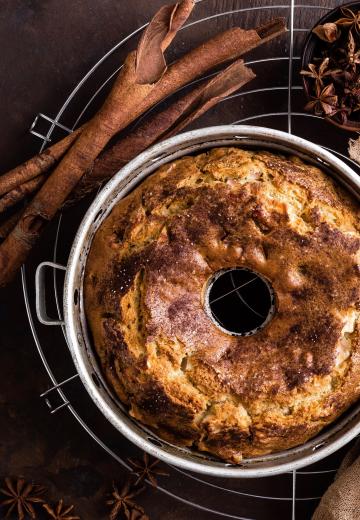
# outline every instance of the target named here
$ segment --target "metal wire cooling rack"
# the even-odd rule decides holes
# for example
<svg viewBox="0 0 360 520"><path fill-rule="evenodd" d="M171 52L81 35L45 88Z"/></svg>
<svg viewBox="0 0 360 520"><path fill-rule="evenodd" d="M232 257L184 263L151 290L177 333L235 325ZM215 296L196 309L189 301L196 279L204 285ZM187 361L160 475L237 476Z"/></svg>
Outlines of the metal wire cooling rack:
<svg viewBox="0 0 360 520"><path fill-rule="evenodd" d="M316 0L316 5L292 1L260 2L254 6L254 0L198 0L194 15L177 40L182 41L175 46L172 58L214 33L233 25L254 27L271 16L287 16L289 32L276 42L252 53L247 62L258 74L252 88L235 93L195 123L197 127L217 124L250 122L287 131L317 142L357 167L346 155L347 138L316 116L302 112L304 100L298 74L301 47L306 33L321 16L340 3L335 0ZM342 455L338 453L311 467L282 475L254 480L218 479L194 475L174 467L169 468L170 477L160 481L158 490L202 512L207 518L228 518L240 520L303 519L309 518L319 498L331 481ZM37 322L34 309L33 286L34 273L23 267L22 274L23 292L31 330L40 356L51 381L51 387L42 394L52 415L66 408L97 443L120 464L130 470L126 457L135 450L104 418L89 398L77 375L66 345L65 330L48 330ZM61 133L71 132L75 128L99 106L128 50L134 47L138 36L146 24L124 37L98 61L74 88L54 118L42 113L36 117L30 130L32 134L41 140L41 150ZM65 264L75 231L86 208L86 204L60 217L49 234L47 258ZM61 320L62 283L54 269L53 284L57 313ZM173 485L181 479L181 487Z"/></svg>

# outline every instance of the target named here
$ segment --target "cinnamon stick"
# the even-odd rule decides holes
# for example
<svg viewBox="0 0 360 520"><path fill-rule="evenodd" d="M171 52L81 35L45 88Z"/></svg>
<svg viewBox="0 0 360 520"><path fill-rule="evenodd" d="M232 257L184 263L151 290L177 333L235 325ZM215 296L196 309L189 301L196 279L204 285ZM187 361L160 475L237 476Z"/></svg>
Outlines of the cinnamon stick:
<svg viewBox="0 0 360 520"><path fill-rule="evenodd" d="M24 183L34 178L43 173L55 165L59 159L63 156L81 132L84 127L83 126L70 134L60 141L51 146L41 153L35 156L7 173L0 176L0 195L4 195Z"/></svg>
<svg viewBox="0 0 360 520"><path fill-rule="evenodd" d="M261 44L275 37L285 31L284 19L275 19L270 22L261 26L254 30L250 31L244 31L238 28L234 28L219 34L204 44L190 53L188 62L206 59L206 64L200 72L199 75L215 66L235 58L250 49L250 46L244 47L244 37L249 38L249 42L256 40L257 44ZM83 127L78 129L72 134L61 141L50 147L42 153L34 157L28 161L0 177L0 196L19 186L25 182L47 171L53 167L70 146L83 129ZM142 39L140 43L142 50L142 57L140 62L148 60L148 54L145 50L145 43L149 40L148 36ZM143 64L137 74L141 77L145 74ZM164 69L158 65L158 74L161 75ZM193 78L195 77L192 72L188 77ZM203 55L208 51L208 56ZM153 19L158 21L160 17ZM155 62L161 61L159 58Z"/></svg>
<svg viewBox="0 0 360 520"><path fill-rule="evenodd" d="M17 187L23 183L47 171L54 166L59 159L67 150L82 130L84 128L79 128L74 133L50 147L42 153L33 157L33 158L0 177L0 196ZM234 28L219 34L211 40L211 49L209 45L210 41L204 44L208 49L210 56L206 58L209 62L205 70L209 70L218 64L228 61L240 55L248 49L243 49L243 35L238 31L245 32L238 28ZM269 23L262 25L255 30L258 36L262 40L258 43L263 43L285 31L284 21L281 19L275 19ZM193 59L199 59L199 52L192 53ZM146 53L143 49L142 59L145 59ZM142 46L145 47L145 37L142 41Z"/></svg>
<svg viewBox="0 0 360 520"><path fill-rule="evenodd" d="M26 209L14 230L0 246L0 285L5 285L24 260L39 236L44 226L56 213L85 172L91 168L99 154L114 134L121 130L143 113L173 92L215 66L234 58L285 31L284 19L276 19L260 28L248 31L237 28L226 31L184 56L165 71L161 70L161 76L153 83L139 82L154 72L147 70L149 59L137 61L136 50L130 53L107 99L102 107L77 138L68 152ZM178 23L174 23L177 7L174 5L167 35L171 33L172 24L179 28ZM149 36L155 29L151 22L147 29L148 33L142 40ZM190 3L185 0L181 4L187 6L188 13ZM180 10L183 21L185 8Z"/></svg>
<svg viewBox="0 0 360 520"><path fill-rule="evenodd" d="M111 138L150 107L145 98L156 88L164 72L163 68L158 71L160 75L154 83L141 83L147 76L149 66L154 74L150 56L143 60L141 55L137 61L137 50L130 52L111 90L102 107L75 139L69 150L26 208L13 230L0 246L0 286L5 285L11 278L24 261L46 224L56 213L86 171L91 168L94 161ZM156 40L158 48L152 47L154 53L163 52L171 42L177 32L190 14L195 0L183 0L169 8L163 6L146 28L139 44L140 50L145 40Z"/></svg>
<svg viewBox="0 0 360 520"><path fill-rule="evenodd" d="M193 9L194 0L184 0L180 3L163 6L155 15L141 39L136 53L137 67L137 74L139 83L153 82L156 78L160 78L165 71L166 67L163 53L170 44L177 32L186 20ZM52 168L65 153L84 129L85 125L83 126L41 153L10 171L0 177L0 195L4 194Z"/></svg>
<svg viewBox="0 0 360 520"><path fill-rule="evenodd" d="M0 224L0 240L2 240L6 238L14 228L21 217L22 211L18 211L12 215L2 222Z"/></svg>
<svg viewBox="0 0 360 520"><path fill-rule="evenodd" d="M128 136L120 140L109 149L101 153L94 163L93 169L86 173L79 183L70 199L69 203L79 199L93 191L110 178L128 162L156 142L174 135L184 129L189 124L223 99L253 79L255 75L252 70L244 65L243 60L238 60L219 73L184 96L156 115L151 117L132 131Z"/></svg>
<svg viewBox="0 0 360 520"><path fill-rule="evenodd" d="M69 200L65 203L65 207L79 200L96 189L115 174L124 165L137 155L153 144L179 132L213 106L254 78L255 74L249 68L244 65L242 60L238 60L216 75L173 103L166 109L147 119L136 127L128 136L117 141L111 148L101 153L94 163L93 168L84 175ZM12 205L36 190L47 179L45 174L22 185L0 199L0 213Z"/></svg>
<svg viewBox="0 0 360 520"><path fill-rule="evenodd" d="M238 60L228 67L181 98L171 104L168 108L153 116L140 125L125 138L119 140L112 147L101 154L95 162L93 169L84 175L71 197L65 204L66 207L76 202L96 189L110 178L123 166L133 158L153 144L161 140L177 133L210 108L254 78L255 74L249 68L244 65L242 60ZM4 239L11 232L21 215L21 211L10 217L0 224L0 239ZM15 189L23 196L28 195L30 183L38 180L43 183L47 176L43 174ZM0 209L1 203L11 192L0 199ZM33 190L37 189L36 183Z"/></svg>
<svg viewBox="0 0 360 520"><path fill-rule="evenodd" d="M4 212L8 209L14 206L18 203L24 199L29 195L35 192L43 183L46 179L46 174L42 174L30 180L25 182L16 188L15 188L0 198L0 214Z"/></svg>
<svg viewBox="0 0 360 520"><path fill-rule="evenodd" d="M194 6L194 0L184 1L174 5L165 5L156 13L151 22L149 27L142 35L136 53L137 82L141 84L152 84L158 81L165 72L167 67L164 55L165 51L172 41L189 16Z"/></svg>

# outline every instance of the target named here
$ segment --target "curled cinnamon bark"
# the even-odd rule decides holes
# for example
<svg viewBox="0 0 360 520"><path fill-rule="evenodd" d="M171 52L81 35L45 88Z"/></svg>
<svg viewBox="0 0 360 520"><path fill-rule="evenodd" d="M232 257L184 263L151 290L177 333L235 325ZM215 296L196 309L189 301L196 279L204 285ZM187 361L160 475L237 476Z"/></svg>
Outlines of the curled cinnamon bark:
<svg viewBox="0 0 360 520"><path fill-rule="evenodd" d="M48 148L43 152L37 155L10 171L0 176L0 195L4 195L19 186L45 172L56 164L58 161L66 152L81 132L84 127L83 126Z"/></svg>
<svg viewBox="0 0 360 520"><path fill-rule="evenodd" d="M198 76L217 65L233 59L248 51L254 46L261 44L277 36L286 30L283 18L278 18L253 30L247 31L237 28L231 29L217 35L190 53L184 60L184 65L182 69L186 68L186 64L192 61L196 63L200 60L206 60L198 75ZM72 134L26 162L0 177L0 195L4 194L37 176L43 174L53 167L82 131L85 125ZM146 72L142 63L148 54L143 49L140 69L137 75L143 76ZM189 82L196 76L192 68L189 74ZM142 47L149 39L148 37L141 40ZM158 74L163 74L161 69ZM244 45L244 39L247 40Z"/></svg>
<svg viewBox="0 0 360 520"><path fill-rule="evenodd" d="M144 31L138 46L136 56L137 79L140 84L150 84L156 82L165 72L167 67L164 55L165 51L189 16L194 6L194 0L180 2L174 6L170 5L163 6L155 15L151 23L151 29Z"/></svg>
<svg viewBox="0 0 360 520"><path fill-rule="evenodd" d="M15 227L21 216L22 211L18 211L0 223L0 241L5 239Z"/></svg>
<svg viewBox="0 0 360 520"><path fill-rule="evenodd" d="M0 214L4 212L8 209L14 206L18 203L24 199L29 195L35 192L43 183L46 179L46 175L42 174L30 180L25 182L16 188L15 188L0 198Z"/></svg>
<svg viewBox="0 0 360 520"><path fill-rule="evenodd" d="M255 36L256 45L263 43L285 31L284 19L278 18L251 31L244 31L238 28L234 28L219 34L201 46L190 54L192 59L200 59L201 49L208 52L209 56L205 58L207 64L203 70L208 70L219 64L235 58L246 52L250 47L244 47L244 32L249 40L253 40ZM19 186L23 183L47 171L54 166L82 131L84 127L81 127L69 136L48 148L45 151L0 177L0 196ZM145 74L144 66L141 66L138 75ZM145 56L148 54L143 50L143 56L141 61L145 61ZM145 46L145 37L142 41L142 45ZM258 34L254 35L254 31ZM146 41L150 38L146 37ZM161 76L162 70L159 73Z"/></svg>
<svg viewBox="0 0 360 520"><path fill-rule="evenodd" d="M201 45L181 58L170 67L153 83L140 83L148 74L152 75L147 68L148 59L137 62L137 52L133 51L129 54L121 71L110 93L103 106L76 139L67 153L28 206L14 229L0 247L0 285L5 285L24 261L46 224L58 211L86 171L92 168L97 157L113 136L158 102L215 66L235 58L247 51L285 31L284 19L277 19L257 29L247 31L237 28L231 29ZM174 27L180 29L180 22L176 20L176 13L180 13L182 24L185 20L184 11L189 14L190 10L180 9L176 3L171 12L171 19L167 21L167 30L160 46L162 52L166 41L172 40ZM155 29L151 21L146 31L149 35ZM185 0L180 4L189 6L193 3Z"/></svg>
<svg viewBox="0 0 360 520"><path fill-rule="evenodd" d="M11 233L0 246L0 286L5 285L11 278L24 261L47 223L51 220L86 171L91 168L94 161L112 137L152 106L146 100L161 80L160 76L153 84L139 82L147 76L147 71L151 58L137 62L137 50L130 52L111 90L102 107L76 138L69 150L25 209L20 219ZM180 4L176 4L167 10L167 16L159 17L157 13L146 29L141 41L156 38L157 46L153 46L153 53L163 52L190 13L194 4L194 0L183 0ZM162 39L157 38L160 32Z"/></svg>
<svg viewBox="0 0 360 520"><path fill-rule="evenodd" d="M95 190L110 178L129 161L150 146L155 143L179 132L213 106L230 94L237 90L256 76L251 69L245 66L242 60L238 60L216 75L209 80L204 82L187 94L174 102L167 108L159 113L148 118L140 124L126 137L119 140L111 147L99 155L90 171L86 172L65 205L66 207ZM45 181L47 175L43 174L29 182L25 183L0 199L0 212L11 205L33 192Z"/></svg>
<svg viewBox="0 0 360 520"><path fill-rule="evenodd" d="M194 7L194 0L185 0L174 5L163 6L154 17L144 32L139 44L138 50L129 54L127 68L131 70L136 60L136 77L134 83L146 84L146 77L154 81L160 78L167 68L160 64L165 64L163 53L170 44L176 33L186 20ZM85 129L87 125L84 125L57 143L51 146L41 153L0 177L0 195L4 195L15 188L45 172L55 165ZM123 112L120 108L114 107L116 94L122 84L127 84L131 87L131 77L125 78L129 81L122 81L124 74L120 74L119 86L115 85L102 110L105 114L107 109L115 110L110 116L109 122L116 124L116 113L122 120ZM127 75L132 76L129 70Z"/></svg>
<svg viewBox="0 0 360 520"><path fill-rule="evenodd" d="M150 146L181 131L193 121L223 99L253 79L255 75L252 70L244 65L243 60L238 60L216 75L211 79L202 84L186 95L175 102L166 109L150 118L140 125L127 136L116 143L109 149L101 153L95 162L92 170L86 173L79 183L70 199L69 203L79 199L96 189L110 178L129 161Z"/></svg>
<svg viewBox="0 0 360 520"><path fill-rule="evenodd" d="M166 109L148 119L134 130L125 138L121 139L98 157L94 164L93 169L85 174L64 206L66 207L71 205L98 188L134 157L156 142L179 132L213 106L254 78L255 74L249 68L244 65L242 60L238 60L228 67L184 96L173 103ZM4 239L13 229L21 216L21 210L0 224L0 239ZM11 193L16 192L22 197L29 194L30 183L37 181L41 184L46 178L46 173L22 185L0 199L0 206ZM36 183L34 183L34 192L37 188ZM13 202L16 197L12 197Z"/></svg>

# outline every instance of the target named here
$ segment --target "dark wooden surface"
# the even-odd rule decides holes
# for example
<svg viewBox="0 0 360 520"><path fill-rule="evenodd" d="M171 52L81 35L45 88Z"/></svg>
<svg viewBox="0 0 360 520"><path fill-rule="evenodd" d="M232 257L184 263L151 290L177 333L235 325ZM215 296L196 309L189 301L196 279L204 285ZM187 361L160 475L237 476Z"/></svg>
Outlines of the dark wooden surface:
<svg viewBox="0 0 360 520"><path fill-rule="evenodd" d="M28 133L28 129L36 114L40 111L51 116L56 114L69 92L96 61L118 41L147 20L156 9L165 2L161 0L138 0L134 2L117 0L2 0L0 8L0 159L0 173L9 169L38 151L39 141ZM0 293L0 437L0 475L24 476L45 483L53 499L64 497L68 503L74 503L82 519L98 520L107 518L104 498L113 480L120 481L127 473L95 443L65 410L51 417L39 394L50 385L33 342L24 307L20 275L12 284ZM185 520L193 517L200 520L211 519L217 516L195 510L157 491L147 490L139 499L152 519ZM237 515L249 515L253 505L231 495L225 495L183 480L172 472L170 489L174 492L211 505L214 509L227 510L224 501L238 500ZM205 1L197 8L204 13L237 8L241 5L270 5L271 2L231 0ZM258 518L286 520L291 517L289 508L278 513L265 501L256 506ZM279 480L269 480L258 484L259 493L279 496L291 491L290 487L285 490ZM36 263L46 255L52 238L53 228L31 257L27 270L32 276ZM308 28L314 22L314 11L299 10L296 25ZM315 502L299 504L297 518L304 519L310 518ZM324 139L327 144L338 137L332 129L323 135L323 125L320 130L313 129L319 140ZM263 69L261 81L280 83L284 77L275 77L273 69ZM331 474L322 486L310 483L302 484L305 495L313 490L320 493L331 479ZM53 331L47 331L45 336L49 349L62 348ZM125 456L135 451L121 436L116 439ZM207 28L191 33L194 42L207 36ZM241 484L251 493L257 493L256 481ZM288 49L284 43L276 47L277 55L285 55ZM231 122L232 110L223 106L223 116ZM258 110L266 107L269 99L260 99ZM340 454L332 459L332 466L337 466ZM65 232L65 239L71 244L72 234ZM214 121L206 118L201 122L202 126ZM61 372L62 356L59 352L59 368ZM286 107L286 96L280 102ZM248 19L246 14L243 18L245 26ZM319 2L334 5L339 2ZM245 104L241 109L246 111L249 107ZM216 26L211 26L210 30L215 32Z"/></svg>

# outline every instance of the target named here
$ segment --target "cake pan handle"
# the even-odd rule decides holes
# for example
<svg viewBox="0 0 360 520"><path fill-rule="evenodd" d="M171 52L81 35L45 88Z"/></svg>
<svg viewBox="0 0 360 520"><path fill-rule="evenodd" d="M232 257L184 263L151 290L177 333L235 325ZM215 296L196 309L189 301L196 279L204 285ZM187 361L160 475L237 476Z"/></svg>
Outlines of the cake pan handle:
<svg viewBox="0 0 360 520"><path fill-rule="evenodd" d="M47 325L55 325L59 326L64 324L64 320L54 319L50 318L47 314L46 309L45 282L45 269L49 267L66 271L66 267L60 264L55 263L46 261L39 264L36 270L35 279L36 306L36 312L38 319L42 324Z"/></svg>

